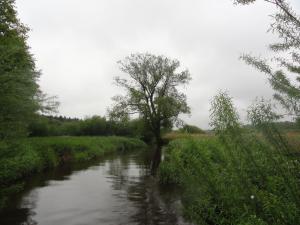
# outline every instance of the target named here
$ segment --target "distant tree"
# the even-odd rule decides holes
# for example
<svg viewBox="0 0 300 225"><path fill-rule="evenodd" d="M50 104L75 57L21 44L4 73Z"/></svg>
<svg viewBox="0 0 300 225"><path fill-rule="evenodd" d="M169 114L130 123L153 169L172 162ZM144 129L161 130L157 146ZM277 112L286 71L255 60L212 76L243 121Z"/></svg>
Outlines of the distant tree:
<svg viewBox="0 0 300 225"><path fill-rule="evenodd" d="M140 117L144 119L154 136L157 148L153 161L153 167L156 167L160 163L162 140L162 131L163 129L172 127L174 124L179 122L178 115L181 113L189 113L189 108L186 102L186 96L178 90L178 86L187 84L191 78L190 77L190 73L186 70L179 72L178 69L180 65L179 61L170 59L164 56L158 56L146 53L147 54L133 54L127 57L123 61L119 61L120 67L121 70L129 75L129 78L124 78L116 77L115 80L116 84L126 90L126 94L122 96L119 95L114 97L115 104L110 113L111 117L120 117L127 116L131 114L139 114Z"/></svg>
<svg viewBox="0 0 300 225"><path fill-rule="evenodd" d="M18 19L16 13L14 0L1 0L0 3L0 139L5 139L15 137L23 136L27 134L27 128L29 121L33 118L35 113L39 111L50 110L51 106L46 104L47 101L51 102L51 98L47 98L39 89L37 81L41 73L36 69L34 59L26 43L28 28L21 23Z"/></svg>
<svg viewBox="0 0 300 225"><path fill-rule="evenodd" d="M106 131L107 127L106 122L106 118L104 117L97 116L93 116L89 118L87 118L81 122L81 125L82 135L93 136L99 136L106 135Z"/></svg>
<svg viewBox="0 0 300 225"><path fill-rule="evenodd" d="M288 114L292 115L297 119L300 115L300 17L292 8L288 2L284 0L260 0L275 6L278 10L276 14L272 16L273 20L271 24L271 31L278 35L280 42L269 46L271 50L277 54L277 57L273 58L274 61L278 63L279 69L273 69L268 61L264 59L262 59L246 54L241 57L246 63L255 67L269 76L269 80L272 87L276 92L273 96L288 110ZM254 3L256 0L235 0L235 3L240 4L247 4ZM290 80L287 74L294 74L295 81Z"/></svg>

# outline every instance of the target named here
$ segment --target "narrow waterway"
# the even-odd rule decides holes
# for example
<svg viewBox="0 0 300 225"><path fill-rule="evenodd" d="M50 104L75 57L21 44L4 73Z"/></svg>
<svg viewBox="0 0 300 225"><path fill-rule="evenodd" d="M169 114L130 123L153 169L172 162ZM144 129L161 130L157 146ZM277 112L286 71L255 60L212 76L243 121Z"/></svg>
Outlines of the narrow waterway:
<svg viewBox="0 0 300 225"><path fill-rule="evenodd" d="M31 225L35 224L46 225L121 225L129 224L133 225L137 224L142 225L162 224L173 225L187 225L180 213L180 198L178 190L173 188L160 186L150 174L149 169L149 155L143 151L136 151L131 153L114 154L92 162L65 166L34 176L26 181L26 187L25 191L10 200L10 205L0 215L0 224L3 225Z"/></svg>

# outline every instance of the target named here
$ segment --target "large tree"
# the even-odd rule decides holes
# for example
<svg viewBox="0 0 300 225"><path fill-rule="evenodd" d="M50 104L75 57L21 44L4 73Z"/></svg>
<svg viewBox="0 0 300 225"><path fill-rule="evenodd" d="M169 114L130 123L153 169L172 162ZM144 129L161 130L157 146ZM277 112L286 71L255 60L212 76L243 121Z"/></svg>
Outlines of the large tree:
<svg viewBox="0 0 300 225"><path fill-rule="evenodd" d="M46 107L43 107L43 103L46 98L45 94L42 94L37 83L40 73L36 68L34 59L26 43L28 28L18 20L14 0L0 0L0 140L3 139L22 136L26 135L26 129L30 120L36 112L42 109L50 109Z"/></svg>
<svg viewBox="0 0 300 225"><path fill-rule="evenodd" d="M178 90L179 86L187 84L190 80L190 74L188 70L179 71L180 63L178 60L170 59L164 56L158 56L146 53L147 54L133 54L127 57L123 61L119 61L120 69L128 75L128 78L115 77L116 84L126 90L126 95L119 95L114 97L115 104L111 111L111 116L118 117L127 116L131 114L138 114L145 122L154 135L157 147L157 148L154 158L155 163L159 165L161 151L162 139L162 130L165 128L169 128L179 121L178 117L180 113L189 113L189 108L186 101L186 95Z"/></svg>
<svg viewBox="0 0 300 225"><path fill-rule="evenodd" d="M274 96L287 110L289 114L299 119L300 113L300 17L292 8L288 2L284 0L260 0L276 7L278 11L272 16L273 20L271 24L271 31L278 35L279 42L270 45L269 47L276 55L272 60L278 64L275 68L271 66L271 62L267 60L256 57L246 54L241 57L249 64L255 67L261 71L267 74L271 85L276 92ZM256 2L256 0L235 0L235 3L240 4L248 4Z"/></svg>

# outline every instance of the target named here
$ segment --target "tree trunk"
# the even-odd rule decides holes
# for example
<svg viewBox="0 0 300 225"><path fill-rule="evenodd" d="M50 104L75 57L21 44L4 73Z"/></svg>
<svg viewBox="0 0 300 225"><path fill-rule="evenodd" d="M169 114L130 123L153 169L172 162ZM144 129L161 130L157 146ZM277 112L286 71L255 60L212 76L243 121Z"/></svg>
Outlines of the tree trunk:
<svg viewBox="0 0 300 225"><path fill-rule="evenodd" d="M154 153L152 158L151 169L151 173L152 175L156 175L157 170L161 161L162 148L163 142L160 136L160 134L157 134L155 140L156 138L156 144Z"/></svg>

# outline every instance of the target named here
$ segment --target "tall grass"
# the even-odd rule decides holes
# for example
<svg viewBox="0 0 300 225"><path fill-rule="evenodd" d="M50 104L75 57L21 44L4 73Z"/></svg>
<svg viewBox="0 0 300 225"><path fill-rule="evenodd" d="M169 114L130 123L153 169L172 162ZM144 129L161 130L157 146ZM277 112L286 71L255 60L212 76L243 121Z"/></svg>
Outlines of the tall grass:
<svg viewBox="0 0 300 225"><path fill-rule="evenodd" d="M183 198L183 203L185 215L197 224L214 224L227 225L231 224L244 225L260 225L273 224L278 225L287 224L291 225L300 224L300 187L299 160L290 155L290 148L288 143L276 128L272 122L275 118L267 104L259 104L249 110L249 118L259 131L264 134L264 138L249 132L241 126L238 116L229 97L222 93L213 100L211 115L211 124L214 128L217 139L189 139L172 141L166 151L166 159L160 167L160 180L164 183L174 183L182 186L184 191Z"/></svg>

